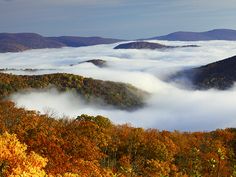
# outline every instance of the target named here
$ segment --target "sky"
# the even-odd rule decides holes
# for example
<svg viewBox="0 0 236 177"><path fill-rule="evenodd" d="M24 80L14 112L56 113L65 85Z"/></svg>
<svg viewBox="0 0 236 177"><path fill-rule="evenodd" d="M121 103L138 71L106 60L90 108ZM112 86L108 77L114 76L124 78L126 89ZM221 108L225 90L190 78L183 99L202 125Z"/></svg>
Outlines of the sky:
<svg viewBox="0 0 236 177"><path fill-rule="evenodd" d="M72 35L81 36L98 36L125 39L137 39L162 35L177 31L205 31L218 28L223 28L236 29L235 16L236 18L236 1L234 0L173 0L41 0L37 1L31 0L0 0L0 32L33 32L48 36Z"/></svg>

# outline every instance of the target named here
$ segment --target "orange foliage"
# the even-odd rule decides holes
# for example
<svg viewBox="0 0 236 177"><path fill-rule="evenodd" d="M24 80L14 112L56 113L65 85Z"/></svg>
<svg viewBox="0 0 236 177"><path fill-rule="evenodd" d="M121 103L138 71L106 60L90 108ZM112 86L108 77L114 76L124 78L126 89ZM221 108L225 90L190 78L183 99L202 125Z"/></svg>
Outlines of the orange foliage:
<svg viewBox="0 0 236 177"><path fill-rule="evenodd" d="M0 172L8 175L12 174L27 173L31 174L36 173L46 174L49 176L81 176L85 177L116 176L146 176L172 176L176 177L183 176L204 176L208 177L227 176L232 176L236 174L235 148L236 142L236 129L217 130L212 132L199 132L189 133L161 131L150 129L135 128L129 125L115 125L111 123L109 119L101 116L95 116L82 115L73 120L59 119L53 119L46 115L40 115L36 112L16 108L12 102L2 100L0 103L0 134L2 134L0 140ZM4 134L5 131L15 135ZM19 142L16 138L16 134L19 139ZM25 143L26 145L19 143L20 142Z"/></svg>

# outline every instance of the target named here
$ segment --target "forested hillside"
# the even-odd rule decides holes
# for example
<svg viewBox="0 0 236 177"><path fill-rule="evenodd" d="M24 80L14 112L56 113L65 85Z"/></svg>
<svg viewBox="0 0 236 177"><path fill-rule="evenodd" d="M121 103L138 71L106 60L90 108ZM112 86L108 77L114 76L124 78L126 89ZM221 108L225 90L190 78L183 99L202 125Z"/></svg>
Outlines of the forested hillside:
<svg viewBox="0 0 236 177"><path fill-rule="evenodd" d="M85 100L89 101L93 101L96 99L100 99L107 104L117 107L120 109L124 109L128 110L135 109L144 105L144 98L149 94L132 86L128 84L114 82L108 81L95 80L90 78L85 78L81 76L69 74L54 74L42 75L24 76L20 76L8 74L0 73L0 97L4 98L4 97L8 96L13 93L24 90L29 89L42 89L51 87L55 87L60 91L73 90L82 96Z"/></svg>
<svg viewBox="0 0 236 177"><path fill-rule="evenodd" d="M47 115L39 115L35 112L16 108L12 102L6 101L0 101L0 134L0 172L1 176L12 176L23 173L27 176L44 176L48 175L55 176L80 176L84 177L121 176L142 176L146 177L151 176L159 177L168 176L210 176L214 177L221 176L236 176L235 148L236 142L236 133L235 129L218 130L211 132L202 132L188 133L161 131L154 129L150 129L136 128L129 125L115 125L107 118L100 116L95 117L86 115L79 116L73 120L51 118Z"/></svg>
<svg viewBox="0 0 236 177"><path fill-rule="evenodd" d="M143 99L147 96L147 93L127 84L96 80L70 74L56 74L25 76L20 76L0 73L0 176L15 176L24 174L24 176L62 176L101 177L108 176L112 177L116 176L123 177L164 177L171 176L180 177L205 176L213 177L236 176L236 162L235 158L236 146L236 130L232 129L218 130L210 132L196 132L192 133L175 131L173 132L150 129L137 128L127 124L123 125L115 125L107 117L99 116L79 115L73 119L63 118L64 119L50 117L50 114L42 115L35 111L27 111L21 108L16 108L13 102L8 101L8 96L13 93L30 89L45 89L54 87L61 91L73 90L89 101L95 98L101 99L107 104L115 106L120 109L135 109L144 105Z"/></svg>

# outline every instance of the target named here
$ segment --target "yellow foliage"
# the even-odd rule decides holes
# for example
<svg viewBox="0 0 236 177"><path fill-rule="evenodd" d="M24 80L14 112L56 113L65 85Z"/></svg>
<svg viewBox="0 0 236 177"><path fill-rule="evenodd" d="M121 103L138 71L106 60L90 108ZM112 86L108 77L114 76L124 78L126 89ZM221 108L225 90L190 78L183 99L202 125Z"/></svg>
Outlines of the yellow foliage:
<svg viewBox="0 0 236 177"><path fill-rule="evenodd" d="M26 153L27 147L25 144L21 144L17 138L15 134L12 135L6 132L2 135L0 135L0 176L15 177L30 177L34 176L41 177L53 177L53 175L47 175L45 171L43 169L46 165L48 160L33 152L31 152L28 154ZM94 174L91 176L100 176L99 174L99 170L97 169L95 164L83 161L81 161L81 167L85 166L86 168L90 167L90 173L92 170ZM81 177L80 175L71 173L66 173L62 175L59 174L56 176L61 177ZM86 171L85 169L81 171L83 175L84 176Z"/></svg>
<svg viewBox="0 0 236 177"><path fill-rule="evenodd" d="M8 131L17 135L11 135L7 133L0 135L0 175L5 177L14 176L77 177L130 177L149 176L162 177L167 176L176 177L199 176L235 176L235 154L236 132L236 128L208 132L182 133L177 131L173 132L164 131L160 131L153 129L134 128L129 125L114 125L105 118L85 115L81 115L75 120L62 119L64 120L53 119L47 116L39 115L33 111L28 111L14 107L14 103L7 101L0 100L0 132Z"/></svg>
<svg viewBox="0 0 236 177"><path fill-rule="evenodd" d="M65 173L65 174L61 176L63 177L82 177L80 175L71 173Z"/></svg>
<svg viewBox="0 0 236 177"><path fill-rule="evenodd" d="M0 136L0 163L1 165L0 174L11 177L23 176L26 177L34 176L45 177L46 175L45 171L41 168L45 167L47 163L47 159L42 157L37 154L33 152L29 154L26 153L27 146L25 144L21 144L18 140L16 136L17 135L12 135L7 132Z"/></svg>
<svg viewBox="0 0 236 177"><path fill-rule="evenodd" d="M152 159L147 161L148 167L146 169L146 174L147 176L164 177L172 176L175 177L186 177L188 176L181 173L179 173L177 167L175 165L171 164L168 162L162 162L158 160L154 160Z"/></svg>

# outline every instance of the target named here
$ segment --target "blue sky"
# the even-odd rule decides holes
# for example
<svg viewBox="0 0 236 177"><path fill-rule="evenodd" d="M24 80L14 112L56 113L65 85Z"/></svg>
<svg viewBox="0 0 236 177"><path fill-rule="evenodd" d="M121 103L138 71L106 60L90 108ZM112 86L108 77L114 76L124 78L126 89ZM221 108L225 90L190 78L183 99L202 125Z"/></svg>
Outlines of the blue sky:
<svg viewBox="0 0 236 177"><path fill-rule="evenodd" d="M177 0L41 0L37 1L33 0L0 0L0 32L35 32L47 36L71 35L82 36L98 36L118 38L131 39L151 37L165 34L176 31L205 31L218 28L225 28L236 29L236 0Z"/></svg>

